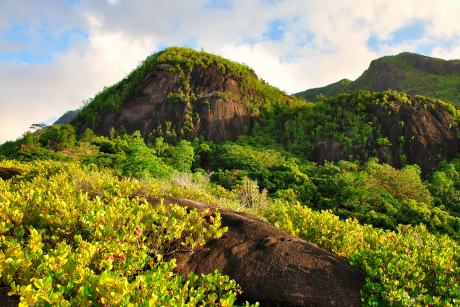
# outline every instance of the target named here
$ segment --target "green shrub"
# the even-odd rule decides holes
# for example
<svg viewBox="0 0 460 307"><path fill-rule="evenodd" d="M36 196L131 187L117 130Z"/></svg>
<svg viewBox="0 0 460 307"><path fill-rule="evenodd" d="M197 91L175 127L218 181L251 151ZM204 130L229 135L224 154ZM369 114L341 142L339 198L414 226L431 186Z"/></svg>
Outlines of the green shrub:
<svg viewBox="0 0 460 307"><path fill-rule="evenodd" d="M151 177L156 178L164 178L162 179L170 178L170 173L172 172L172 168L164 163L163 161L154 154L154 150L147 147L142 139L139 131L137 131L133 134L134 140L134 145L130 148L131 154L126 158L125 163L123 167L123 175L139 178Z"/></svg>
<svg viewBox="0 0 460 307"><path fill-rule="evenodd" d="M386 138L378 138L376 142L377 142L378 145L382 146L391 147L392 145L392 144L388 139L388 138L384 137Z"/></svg>
<svg viewBox="0 0 460 307"><path fill-rule="evenodd" d="M64 155L59 153L54 153L53 151L40 147L32 147L26 149L22 151L18 151L14 156L16 160L24 162L28 162L38 160L44 160L65 161L74 161L77 159L73 156Z"/></svg>
<svg viewBox="0 0 460 307"><path fill-rule="evenodd" d="M195 210L189 212L184 208L173 204L168 211L162 203L154 208L143 199L134 196L145 193L160 196L165 184L154 180L142 183L136 180L120 180L106 172L95 171L88 167L66 163L46 161L24 164L13 161L0 162L0 167L18 167L24 170L22 174L7 182L0 180L0 284L13 287L11 294L21 295L21 306L100 306L104 305L121 306L135 305L144 306L162 306L169 304L180 306L204 305L209 306L232 306L240 289L234 281L216 271L212 274L197 276L192 273L186 276L178 276L173 271L176 265L174 260L164 261L177 250L192 251L211 239L220 237L227 229L220 227L220 214L199 213ZM175 194L173 186L168 193Z"/></svg>
<svg viewBox="0 0 460 307"><path fill-rule="evenodd" d="M326 211L318 212L306 207L298 206L286 206L278 203L267 208L264 214L268 221L280 229L317 245L343 258L351 264L365 271L368 276L364 287L361 291L363 302L366 306L450 306L457 305L460 299L460 286L459 269L460 249L456 243L447 237L436 237L428 232L423 225L414 227L399 225L395 231L376 229L369 225L360 225L357 220L349 219L343 222L336 216Z"/></svg>

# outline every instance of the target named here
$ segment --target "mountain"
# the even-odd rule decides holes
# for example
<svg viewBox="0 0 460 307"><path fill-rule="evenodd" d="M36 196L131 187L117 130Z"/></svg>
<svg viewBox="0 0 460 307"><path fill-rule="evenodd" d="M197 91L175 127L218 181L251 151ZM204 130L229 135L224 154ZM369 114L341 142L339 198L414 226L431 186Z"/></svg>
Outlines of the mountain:
<svg viewBox="0 0 460 307"><path fill-rule="evenodd" d="M68 111L61 116L58 120L53 123L53 125L56 124L70 124L70 123L76 116L79 112L79 110L75 110L71 111Z"/></svg>
<svg viewBox="0 0 460 307"><path fill-rule="evenodd" d="M433 98L437 98L450 103L456 106L460 106L460 60L446 60L405 52L394 56L386 56L372 61L369 67L359 78L354 81L344 79L324 87L311 89L295 94L295 96L314 102L322 101L323 96L329 98L337 97L340 93L349 93L356 92L360 90L375 92L385 91L389 89L407 93L411 95L421 95Z"/></svg>
<svg viewBox="0 0 460 307"><path fill-rule="evenodd" d="M376 92L361 91L351 94L345 94L316 104L291 96L259 79L253 70L246 66L215 55L186 48L171 47L150 56L124 79L99 93L84 107L72 123L81 135L89 127L97 134L107 136L115 132L126 132L130 134L139 129L145 141L155 142L156 137L164 137L165 141L174 144L181 139L192 140L196 138L217 143L236 140L240 137L257 137L262 144L268 140L283 146L285 150L322 165L327 161L334 162L341 160L357 161L361 164L373 157L398 168L408 164L418 164L424 175L430 174L438 162L451 160L459 151L459 142L457 137L459 116L455 107L440 100L428 98L420 95L408 95L394 91ZM360 84L367 84L373 91L380 90L393 84L405 84L406 75L417 69L427 73L419 78L434 74L447 80L451 77L457 77L457 62L439 60L406 53L393 57L388 57L373 61L370 68L355 82L344 80L335 84L336 88L353 90Z"/></svg>
<svg viewBox="0 0 460 307"><path fill-rule="evenodd" d="M240 135L250 133L253 125L260 114L260 106L265 104L267 96L271 97L273 102L281 100L293 100L283 92L258 79L254 71L245 65L233 62L218 56L185 48L172 47L150 56L124 79L110 88L106 88L92 99L82 110L72 124L77 126L79 133L90 127L99 135L109 135L112 128L116 130L125 129L129 134L138 129L146 140L151 133L156 136L167 134L188 139L199 137L218 143L229 140L234 142Z"/></svg>
<svg viewBox="0 0 460 307"><path fill-rule="evenodd" d="M70 125L53 125L25 133L22 138L0 145L0 190L4 244L12 246L17 253L4 252L5 274L10 277L3 285L14 288L11 293L0 284L0 307L7 297L26 304L72 305L97 304L147 304L159 306L187 303L229 306L258 301L264 306L329 306L446 305L460 301L459 280L460 238L460 113L453 105L438 99L391 90L379 92L361 90L312 103L285 93L259 79L249 67L203 52L174 47L163 50L149 57L120 82L101 91L85 105ZM50 271L61 272L66 280L59 280ZM29 229L31 234L27 243L22 229ZM62 267L46 269L46 265L57 263ZM31 281L30 272L37 273Z"/></svg>

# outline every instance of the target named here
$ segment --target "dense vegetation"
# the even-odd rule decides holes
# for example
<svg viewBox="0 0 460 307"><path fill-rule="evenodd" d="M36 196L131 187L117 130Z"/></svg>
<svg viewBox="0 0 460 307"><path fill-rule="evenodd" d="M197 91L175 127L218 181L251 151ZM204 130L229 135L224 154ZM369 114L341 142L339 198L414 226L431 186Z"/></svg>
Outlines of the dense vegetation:
<svg viewBox="0 0 460 307"><path fill-rule="evenodd" d="M374 61L372 65L355 81L344 79L332 84L320 88L310 89L294 95L316 103L326 98L334 98L343 93L352 93L361 90L371 91L376 79L377 75L382 73L393 74L401 74L404 78L391 90L397 90L412 95L422 95L443 100L452 104L458 107L460 106L460 95L458 89L458 85L460 82L460 69L456 68L451 72L444 68L449 64L458 63L460 60L452 60L448 61L441 59L433 58L415 54L411 54L406 52L395 56L385 56ZM416 61L429 61L431 65L427 65L426 69L417 68ZM380 64L383 61L387 61L392 66L390 71L383 71Z"/></svg>
<svg viewBox="0 0 460 307"><path fill-rule="evenodd" d="M197 276L192 273L186 276L174 275L175 260L163 261L177 250L192 251L210 239L220 237L226 229L220 227L220 214L202 216L195 211L189 213L183 208L174 205L169 211L161 204L154 208L146 201L145 197L168 195L196 197L193 192L152 179L146 181L128 180L121 181L108 170L98 171L94 165L87 167L71 163L41 161L23 164L13 161L0 163L2 167L19 167L25 170L23 174L8 182L0 180L1 204L1 235L0 270L1 284L13 286L13 293L22 295L21 306L156 306L196 306L201 304L208 306L232 306L240 289L234 282L216 272L205 276Z"/></svg>
<svg viewBox="0 0 460 307"><path fill-rule="evenodd" d="M363 158L366 152L371 153L370 156L375 156L379 148L388 153L390 148L404 148L404 145L411 142L411 136L405 127L408 123L403 120L397 124L402 127L402 132L396 140L389 141L381 122L369 108L377 107L389 117L396 114L403 104L422 107L428 110L437 108L441 106L446 107L453 119L449 128L458 135L458 126L460 118L460 113L454 106L437 99L433 99L422 96L410 96L395 91L377 92L373 93L365 91L360 91L352 94L342 94L334 99L326 99L319 103L311 103L299 101L301 103L294 105L279 105L269 108L264 108L260 120L253 129L253 135L261 142L267 143L267 139L271 139L276 143L282 144L285 149L297 155L308 159L314 148L313 143L318 140L325 138L330 138L339 142L348 160L361 165L365 162ZM405 165L407 158L401 150L398 156L392 157L388 154L380 161L396 166Z"/></svg>
<svg viewBox="0 0 460 307"><path fill-rule="evenodd" d="M158 64L170 64L169 69L179 73L183 89L169 96L167 100L195 101L196 97L190 86L190 76L196 66L217 65L222 72L238 81L243 102L260 118L251 131L234 142L216 144L200 138L186 140L184 134L170 130L151 133L145 141L138 130L129 135L124 128L112 129L108 137L96 135L89 129L77 136L80 125L33 125L34 132L26 132L20 139L0 145L0 167L18 167L25 170L21 175L9 181L0 181L0 276L2 285L12 285L14 293L22 295L24 306L127 306L131 303L143 306L163 306L166 302L186 306L232 306L240 288L234 282L216 272L207 276L178 276L173 273L175 263L171 258L178 246L191 251L209 239L219 237L226 230L219 228L220 215L204 216L175 207L168 211L161 206L153 209L146 200L150 197L184 197L254 214L289 233L314 243L364 270L369 276L361 293L364 304L374 306L452 306L460 304L459 264L460 220L460 155L448 162L441 158L434 172L423 178L418 165L407 165L404 154L397 158L398 163L390 159L364 158L364 151L371 153L394 146L402 148L410 140L401 135L393 145L386 136L377 118L366 109L377 106L389 116L404 104L419 105L427 110L446 106L452 119L449 129L458 134L459 112L454 106L439 100L391 91L376 93L361 91L314 103L292 97L258 79L249 67L213 55L184 48L168 48L149 57L120 82L98 94L85 105L79 114L78 122L97 121L101 110L119 110L149 71ZM338 141L348 155L347 160L319 165L308 161L314 142L325 137Z"/></svg>
<svg viewBox="0 0 460 307"><path fill-rule="evenodd" d="M460 226L460 158L440 163L437 171L423 182L417 165L409 165L399 170L370 158L364 165L348 161L316 165L286 150L272 139L258 135L242 137L235 143L215 144L198 140L168 145L160 138L146 145L138 132L131 135L113 133L111 138L94 135L89 129L78 138L71 133L59 140L72 145L63 151L66 155L48 150L45 146L63 147L46 140L45 135L54 138L66 127L55 126L23 136L17 143L29 141L31 147L19 152L12 151L13 141L1 147L4 161L0 166L18 166L27 170L18 178L2 183L3 253L4 259L0 261L3 285L14 283L16 293L21 293L31 305L48 300L61 303L67 301L72 305L85 304L90 301L107 302L153 302L153 306L174 297L179 304L193 303L198 297L212 306L211 300L232 303L238 290L236 284L217 274L204 277L163 275L173 270L174 262L154 262L150 270L142 271L148 262L171 249L167 243L155 251L144 249L142 254L131 244L148 244L149 236L139 243L131 228L152 231L149 219L174 214L176 218L199 221L200 216L187 216L179 207L170 212L152 209L142 200L149 196L187 197L217 204L223 207L251 212L292 234L315 243L365 270L370 277L362 293L364 303L371 305L424 305L443 306L456 303L460 298L458 277L459 263L458 247ZM152 281L171 276L172 280L159 289L157 298L143 296L132 290L141 287L141 276L149 276ZM60 264L59 274L50 273L51 267L62 255L79 255ZM200 235L222 233L216 229L195 233L186 242L204 242ZM135 257L131 262L107 261L114 254ZM216 292L208 291L201 286L215 285L222 280L225 286ZM116 286L123 295L112 295L103 288ZM143 180L119 181L121 175L136 177ZM83 285L70 282L83 277L88 281ZM126 237L133 239L132 243L115 243ZM182 287L189 282L188 291L185 296ZM83 264L82 271L72 271ZM187 229L175 231L178 236ZM69 162L46 162L42 160L65 161ZM131 209L117 210L118 206ZM106 284L105 278L114 279ZM211 172L211 178L203 168Z"/></svg>

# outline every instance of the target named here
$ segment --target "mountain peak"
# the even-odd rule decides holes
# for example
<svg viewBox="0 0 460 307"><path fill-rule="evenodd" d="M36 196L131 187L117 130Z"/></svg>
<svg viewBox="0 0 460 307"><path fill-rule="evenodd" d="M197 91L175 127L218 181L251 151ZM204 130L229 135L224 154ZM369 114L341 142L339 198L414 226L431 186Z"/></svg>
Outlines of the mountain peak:
<svg viewBox="0 0 460 307"><path fill-rule="evenodd" d="M458 84L460 84L460 60L445 60L441 59L408 52L404 52L397 55L391 56L386 56L373 60L370 64L369 68L357 79L351 82L342 82L344 79L338 82L319 88L310 89L296 94L295 95L313 102L321 101L324 97L331 98L338 96L341 93L350 93L362 90L377 92L389 90L395 90L412 95L421 95L433 98L438 98L457 106L460 106L460 96L458 93Z"/></svg>
<svg viewBox="0 0 460 307"><path fill-rule="evenodd" d="M93 129L97 134L108 135L111 128L120 130L122 126L130 133L138 129L146 140L151 133L156 137L170 133L181 138L190 139L201 136L207 140L211 140L218 143L229 140L235 141L238 136L250 132L255 118L259 116L261 107L265 104L265 96L272 100L284 102L291 100L284 92L259 79L254 71L246 65L234 62L217 55L182 47L171 47L150 56L121 81L97 94L82 110L73 123L81 133L87 128Z"/></svg>

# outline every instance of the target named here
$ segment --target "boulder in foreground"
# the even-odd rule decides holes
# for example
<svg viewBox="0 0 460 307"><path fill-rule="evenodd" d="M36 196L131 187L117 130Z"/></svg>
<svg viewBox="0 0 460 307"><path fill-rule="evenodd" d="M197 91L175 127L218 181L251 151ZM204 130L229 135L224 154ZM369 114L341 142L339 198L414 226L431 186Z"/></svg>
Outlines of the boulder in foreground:
<svg viewBox="0 0 460 307"><path fill-rule="evenodd" d="M22 171L21 169L17 168L2 168L4 167L0 168L0 178L4 180L8 180L17 175L19 175Z"/></svg>
<svg viewBox="0 0 460 307"><path fill-rule="evenodd" d="M177 253L175 256L178 266L175 271L179 274L187 274L192 271L197 275L213 273L217 269L223 275L227 275L238 283L243 291L236 304L240 305L247 301L251 303L259 302L261 307L284 306L362 306L360 291L365 283L366 274L359 269L351 266L347 262L315 245L286 233L252 215L219 208L222 219L222 227L228 226L228 230L221 238L210 241L193 253ZM191 210L203 211L207 208L211 208L211 214L215 213L217 207L202 203L184 199L164 199L164 205L177 204ZM149 201L155 205L159 203L158 199Z"/></svg>

